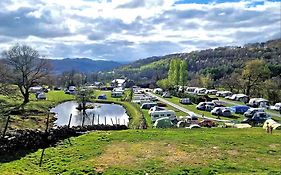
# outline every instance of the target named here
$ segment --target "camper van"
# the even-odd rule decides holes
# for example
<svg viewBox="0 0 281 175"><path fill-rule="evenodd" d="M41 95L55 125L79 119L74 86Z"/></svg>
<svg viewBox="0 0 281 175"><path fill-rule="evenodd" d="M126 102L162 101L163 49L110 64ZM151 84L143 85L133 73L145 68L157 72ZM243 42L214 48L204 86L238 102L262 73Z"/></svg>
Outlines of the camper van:
<svg viewBox="0 0 281 175"><path fill-rule="evenodd" d="M162 110L158 111L155 111L150 114L151 115L151 119L153 123L154 122L158 119L164 117L169 117L171 121L176 121L176 113L172 110Z"/></svg>
<svg viewBox="0 0 281 175"><path fill-rule="evenodd" d="M141 105L141 109L149 109L155 106L157 106L157 103L153 102L149 102L151 103L144 103Z"/></svg>
<svg viewBox="0 0 281 175"><path fill-rule="evenodd" d="M251 100L250 98L249 105L249 106L254 107L268 108L269 106L269 101L265 99L261 98L252 98Z"/></svg>

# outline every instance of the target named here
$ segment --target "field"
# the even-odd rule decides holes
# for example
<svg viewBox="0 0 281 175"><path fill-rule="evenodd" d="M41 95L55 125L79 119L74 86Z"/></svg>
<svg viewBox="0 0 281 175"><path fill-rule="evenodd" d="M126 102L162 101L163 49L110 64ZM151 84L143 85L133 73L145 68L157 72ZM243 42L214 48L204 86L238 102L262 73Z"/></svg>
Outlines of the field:
<svg viewBox="0 0 281 175"><path fill-rule="evenodd" d="M215 129L204 129L192 130L180 129L158 130L154 129L144 130L133 130L109 132L93 132L74 138L70 138L71 144L65 141L54 147L46 149L42 168L38 164L40 158L41 150L30 154L23 158L7 163L0 163L1 174L5 175L20 174L96 174L100 173L109 174L212 174L238 174L242 173L249 174L280 174L281 152L281 131L275 131L272 135L266 134L264 130L260 128L242 129L228 129L219 128Z"/></svg>

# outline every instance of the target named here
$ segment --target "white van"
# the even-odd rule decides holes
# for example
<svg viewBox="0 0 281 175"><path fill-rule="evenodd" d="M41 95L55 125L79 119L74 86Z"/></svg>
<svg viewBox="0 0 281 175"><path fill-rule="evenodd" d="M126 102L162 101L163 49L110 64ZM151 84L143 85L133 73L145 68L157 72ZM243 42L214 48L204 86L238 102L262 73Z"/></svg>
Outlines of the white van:
<svg viewBox="0 0 281 175"><path fill-rule="evenodd" d="M155 122L157 119L165 117L169 117L171 121L177 120L176 119L176 113L172 110L161 110L159 111L155 111L150 113L152 122Z"/></svg>

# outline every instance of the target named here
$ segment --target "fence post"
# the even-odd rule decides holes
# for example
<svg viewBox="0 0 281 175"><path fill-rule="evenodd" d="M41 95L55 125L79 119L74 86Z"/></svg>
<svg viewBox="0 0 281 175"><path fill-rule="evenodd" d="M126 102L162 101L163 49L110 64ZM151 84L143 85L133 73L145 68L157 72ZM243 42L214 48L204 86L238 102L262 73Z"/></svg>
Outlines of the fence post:
<svg viewBox="0 0 281 175"><path fill-rule="evenodd" d="M72 113L71 112L69 119L68 128L70 128L71 121L72 117Z"/></svg>
<svg viewBox="0 0 281 175"><path fill-rule="evenodd" d="M49 121L49 112L47 116L46 128L45 133L49 132L48 131Z"/></svg>
<svg viewBox="0 0 281 175"><path fill-rule="evenodd" d="M111 117L112 126L114 126L113 119Z"/></svg>
<svg viewBox="0 0 281 175"><path fill-rule="evenodd" d="M104 117L105 119L105 126L106 124L106 116Z"/></svg>
<svg viewBox="0 0 281 175"><path fill-rule="evenodd" d="M3 133L2 138L4 138L7 130L9 121L10 119L10 115L8 115L7 119Z"/></svg>
<svg viewBox="0 0 281 175"><path fill-rule="evenodd" d="M117 121L117 117L115 117L116 122L116 126L118 124Z"/></svg>
<svg viewBox="0 0 281 175"><path fill-rule="evenodd" d="M93 114L92 119L92 125L93 127L94 123L95 114Z"/></svg>
<svg viewBox="0 0 281 175"><path fill-rule="evenodd" d="M98 115L98 126L99 124L99 113Z"/></svg>
<svg viewBox="0 0 281 175"><path fill-rule="evenodd" d="M48 128L49 124L49 111L47 117L46 127L45 134L47 135L45 135L47 139ZM40 159L39 167L41 167L42 166L43 158L45 150L45 147L42 151Z"/></svg>

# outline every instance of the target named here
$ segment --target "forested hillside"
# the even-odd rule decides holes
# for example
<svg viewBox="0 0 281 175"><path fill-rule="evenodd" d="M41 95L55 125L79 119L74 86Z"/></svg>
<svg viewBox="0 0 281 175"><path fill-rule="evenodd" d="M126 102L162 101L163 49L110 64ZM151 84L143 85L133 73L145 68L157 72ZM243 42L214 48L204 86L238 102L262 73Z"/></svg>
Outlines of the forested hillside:
<svg viewBox="0 0 281 175"><path fill-rule="evenodd" d="M254 59L263 59L268 65L273 75L270 76L274 77L281 74L281 39L276 39L278 40L273 40L262 43L254 43L245 45L242 47L230 46L191 52L189 53L181 53L168 55L160 57L152 57L145 59L139 60L130 64L115 70L116 74L122 75L134 80L140 83L152 83L167 76L168 69L169 65L169 61L173 58L185 59L188 63L189 80L192 80L195 76L199 75L203 75L208 76L215 82L223 77L232 73L242 68L246 61Z"/></svg>

